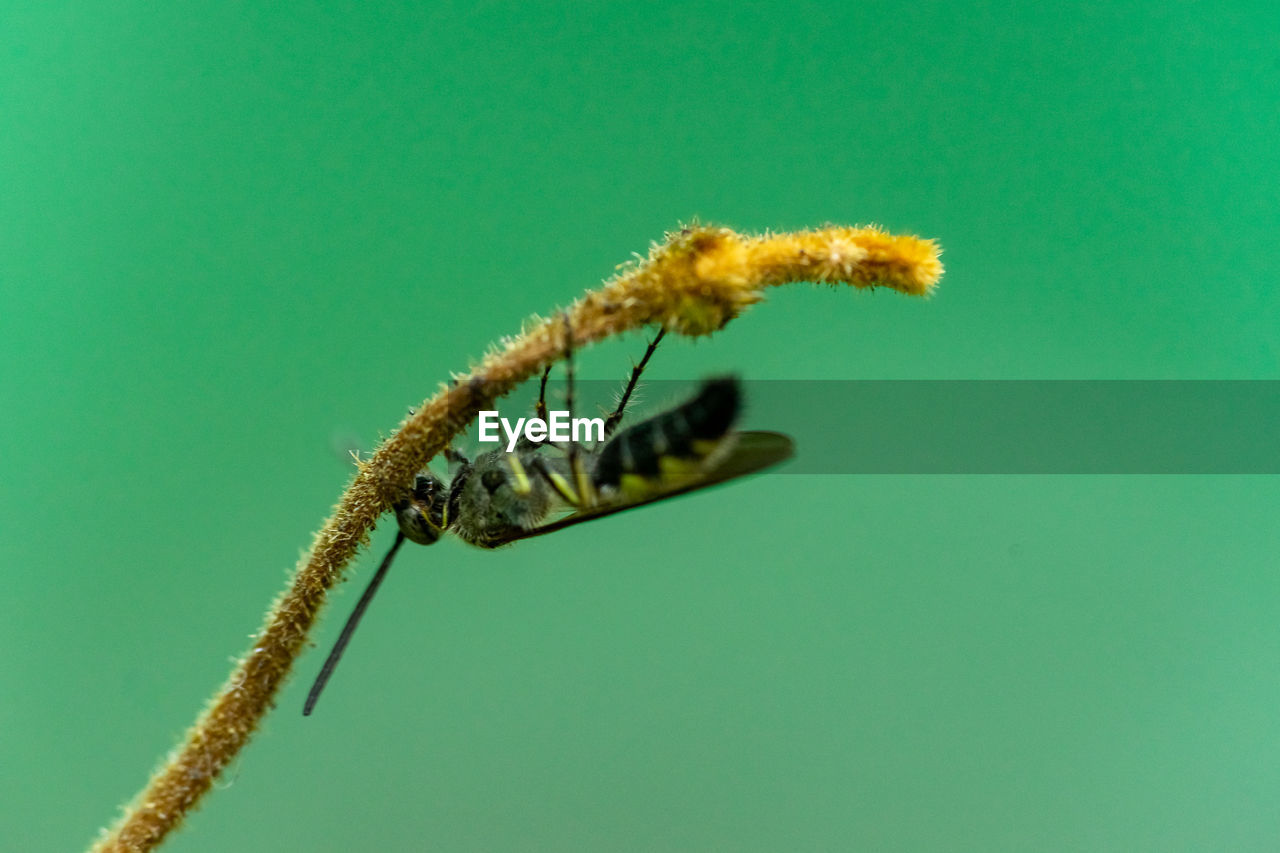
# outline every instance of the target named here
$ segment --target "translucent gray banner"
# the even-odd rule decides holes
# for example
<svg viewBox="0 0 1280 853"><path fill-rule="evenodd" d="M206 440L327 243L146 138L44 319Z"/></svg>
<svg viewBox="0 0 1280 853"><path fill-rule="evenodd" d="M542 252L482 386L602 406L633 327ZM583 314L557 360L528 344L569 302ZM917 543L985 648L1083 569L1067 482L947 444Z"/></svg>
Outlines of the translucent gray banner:
<svg viewBox="0 0 1280 853"><path fill-rule="evenodd" d="M1280 381L752 381L743 383L745 406L742 428L774 430L792 435L797 445L796 459L778 470L782 473L948 474L1280 474ZM624 426L686 398L696 389L696 382L646 382ZM578 414L594 414L609 405L623 383L580 382ZM524 414L521 401L529 400L527 387L516 399L502 401L503 414ZM547 402L554 408L563 403L563 382L556 382Z"/></svg>

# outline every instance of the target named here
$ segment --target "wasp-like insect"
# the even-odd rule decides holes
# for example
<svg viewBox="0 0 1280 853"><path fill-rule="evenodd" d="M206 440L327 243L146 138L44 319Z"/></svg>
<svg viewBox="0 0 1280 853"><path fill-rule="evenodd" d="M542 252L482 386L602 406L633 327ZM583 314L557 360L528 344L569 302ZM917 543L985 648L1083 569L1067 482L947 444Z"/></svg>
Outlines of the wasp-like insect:
<svg viewBox="0 0 1280 853"><path fill-rule="evenodd" d="M604 441L591 449L572 441L563 446L522 437L512 453L499 449L479 455L473 462L450 448L444 455L458 467L448 486L428 470L417 475L411 496L394 507L400 531L349 618L308 694L302 713L309 715L404 540L430 546L447 530L478 547L494 548L754 473L791 457L794 443L785 434L733 431L741 408L741 388L736 377L707 379L695 395L680 405L618 432L627 404L644 369L666 331L660 331L635 366L616 407L603 424ZM574 384L572 335L566 319L566 406L572 414ZM545 420L548 367L542 377L536 415ZM543 522L558 509L571 513L550 523Z"/></svg>

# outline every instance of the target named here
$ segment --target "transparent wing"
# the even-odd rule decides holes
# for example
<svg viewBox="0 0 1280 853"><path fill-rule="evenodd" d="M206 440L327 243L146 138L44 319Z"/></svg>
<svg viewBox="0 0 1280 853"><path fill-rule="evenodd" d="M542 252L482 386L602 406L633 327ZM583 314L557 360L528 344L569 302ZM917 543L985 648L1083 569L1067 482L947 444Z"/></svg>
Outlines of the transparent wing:
<svg viewBox="0 0 1280 853"><path fill-rule="evenodd" d="M692 479L682 479L667 489L658 489L639 499L607 503L571 514L555 521L514 535L493 544L497 546L558 531L579 524L722 483L764 470L789 458L794 454L794 442L790 437L779 433L759 431L739 432L733 447L718 464Z"/></svg>

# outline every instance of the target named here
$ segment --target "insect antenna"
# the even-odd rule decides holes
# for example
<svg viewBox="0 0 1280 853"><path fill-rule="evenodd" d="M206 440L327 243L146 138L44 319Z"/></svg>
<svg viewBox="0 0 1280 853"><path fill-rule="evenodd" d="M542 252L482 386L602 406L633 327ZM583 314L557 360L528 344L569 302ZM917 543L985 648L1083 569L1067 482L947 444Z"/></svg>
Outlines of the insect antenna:
<svg viewBox="0 0 1280 853"><path fill-rule="evenodd" d="M344 626L334 646L323 665L307 696L303 710L304 717L310 715L321 693L326 685L370 602L384 579L394 557L406 538L403 532L397 532L396 539L369 583Z"/></svg>

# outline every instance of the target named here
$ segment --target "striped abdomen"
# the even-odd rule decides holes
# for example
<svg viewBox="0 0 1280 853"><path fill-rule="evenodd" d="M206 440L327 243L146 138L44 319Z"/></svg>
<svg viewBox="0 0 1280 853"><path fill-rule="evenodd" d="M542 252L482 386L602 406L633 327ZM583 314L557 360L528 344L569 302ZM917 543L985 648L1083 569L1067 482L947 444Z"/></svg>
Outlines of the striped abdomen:
<svg viewBox="0 0 1280 853"><path fill-rule="evenodd" d="M738 379L730 377L706 380L696 396L679 406L621 431L604 446L597 457L592 479L598 489L630 493L647 491L655 484L672 478L696 473L704 468L708 460L727 446L726 439L739 414L741 394Z"/></svg>

